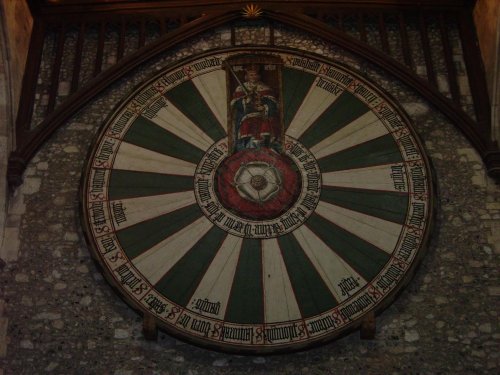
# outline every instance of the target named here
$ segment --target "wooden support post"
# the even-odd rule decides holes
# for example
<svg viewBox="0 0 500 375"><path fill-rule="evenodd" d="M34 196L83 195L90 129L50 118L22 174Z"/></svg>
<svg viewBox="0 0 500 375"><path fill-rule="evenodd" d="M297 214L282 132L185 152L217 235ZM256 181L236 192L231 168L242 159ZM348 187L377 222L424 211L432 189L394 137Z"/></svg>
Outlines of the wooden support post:
<svg viewBox="0 0 500 375"><path fill-rule="evenodd" d="M388 39L387 31L385 23L385 18L383 13L379 13L379 26L378 24L380 38L381 40L382 50L389 55L390 55L390 51Z"/></svg>
<svg viewBox="0 0 500 375"><path fill-rule="evenodd" d="M231 25L230 32L231 30L231 46L235 46L236 44L236 36L235 29L234 25Z"/></svg>
<svg viewBox="0 0 500 375"><path fill-rule="evenodd" d="M439 24L444 55L447 73L450 92L453 101L460 107L460 94L457 79L457 74L455 66L453 60L453 52L450 44L448 31L447 29L447 25L445 21L445 15L441 13L438 20Z"/></svg>
<svg viewBox="0 0 500 375"><path fill-rule="evenodd" d="M167 25L166 27L165 16L164 18L163 16L159 18L160 28L161 37L167 33Z"/></svg>
<svg viewBox="0 0 500 375"><path fill-rule="evenodd" d="M76 48L72 78L71 85L71 93L76 92L79 86L79 79L81 67L82 57L83 46L85 37L86 25L83 20L80 24Z"/></svg>
<svg viewBox="0 0 500 375"><path fill-rule="evenodd" d="M274 22L272 21L270 21L269 26L270 35L269 36L269 44L272 46L276 45L275 44L275 39L274 26Z"/></svg>
<svg viewBox="0 0 500 375"><path fill-rule="evenodd" d="M358 15L358 29L359 27L361 41L365 42L366 44L367 40L367 36L365 24L364 19L364 15L361 11Z"/></svg>
<svg viewBox="0 0 500 375"><path fill-rule="evenodd" d="M56 101L58 93L59 81L60 72L62 63L66 33L66 26L63 22L59 26L58 36L57 34L56 53L55 58L53 62L51 76L51 83L49 91L49 98L46 111L46 117L53 112L56 105Z"/></svg>
<svg viewBox="0 0 500 375"><path fill-rule="evenodd" d="M104 53L104 47L106 28L106 22L105 20L101 21L101 22L99 26L98 43L95 62L93 76L95 77L101 72L102 68L103 59Z"/></svg>
<svg viewBox="0 0 500 375"><path fill-rule="evenodd" d="M122 17L120 20L119 38L118 42L117 51L117 59L118 61L122 59L124 55L125 42L126 34L126 20Z"/></svg>
<svg viewBox="0 0 500 375"><path fill-rule="evenodd" d="M38 77L41 63L43 47L46 34L46 24L35 17L34 21L28 54L26 67L23 79L22 90L17 114L16 127L16 144L18 150L26 141L25 136L30 127L30 123L32 118L34 104Z"/></svg>
<svg viewBox="0 0 500 375"><path fill-rule="evenodd" d="M426 67L427 78L429 82L432 86L437 87L436 75L435 72L432 61L430 44L427 27L426 19L424 14L420 12L419 19L419 28L422 45Z"/></svg>
<svg viewBox="0 0 500 375"><path fill-rule="evenodd" d="M399 25L401 40L402 49L404 61L406 66L410 68L413 72L415 70L414 67L409 39L406 22L404 13L400 12L399 15Z"/></svg>
<svg viewBox="0 0 500 375"><path fill-rule="evenodd" d="M363 339L370 339L368 340L374 339L376 331L376 321L375 314L373 311L369 311L364 317L361 324L360 331L360 338Z"/></svg>
<svg viewBox="0 0 500 375"><path fill-rule="evenodd" d="M141 17L139 23L139 32L138 49L140 49L145 46L146 30L146 21L144 17Z"/></svg>
<svg viewBox="0 0 500 375"><path fill-rule="evenodd" d="M153 315L148 313L144 313L143 320L143 331L144 337L148 340L157 340L158 336L158 327L155 319Z"/></svg>

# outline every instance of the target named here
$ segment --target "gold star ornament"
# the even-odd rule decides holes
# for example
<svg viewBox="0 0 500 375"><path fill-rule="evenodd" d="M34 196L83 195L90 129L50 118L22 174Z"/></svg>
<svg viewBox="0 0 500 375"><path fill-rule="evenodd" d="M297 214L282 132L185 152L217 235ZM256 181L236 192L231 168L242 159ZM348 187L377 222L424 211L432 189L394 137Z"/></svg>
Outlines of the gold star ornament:
<svg viewBox="0 0 500 375"><path fill-rule="evenodd" d="M243 17L248 18L256 18L260 17L263 13L262 9L257 5L253 4L248 4L242 9L242 13Z"/></svg>

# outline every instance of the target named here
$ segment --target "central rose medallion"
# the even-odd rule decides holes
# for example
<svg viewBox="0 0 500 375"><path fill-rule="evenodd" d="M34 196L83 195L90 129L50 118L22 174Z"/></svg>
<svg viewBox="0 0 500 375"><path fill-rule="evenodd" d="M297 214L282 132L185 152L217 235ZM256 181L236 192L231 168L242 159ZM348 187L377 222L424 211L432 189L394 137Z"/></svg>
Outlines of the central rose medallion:
<svg viewBox="0 0 500 375"><path fill-rule="evenodd" d="M259 191L265 189L266 186L267 188L268 183L265 177L261 175L255 175L257 176L252 176L252 178L250 180L250 185L255 189Z"/></svg>
<svg viewBox="0 0 500 375"><path fill-rule="evenodd" d="M252 162L242 165L235 175L234 182L237 190L241 197L254 202L263 203L272 198L281 188L281 181L280 172L274 167L264 162Z"/></svg>
<svg viewBox="0 0 500 375"><path fill-rule="evenodd" d="M298 141L290 137L286 137L282 153L266 147L236 151L230 154L227 139L221 139L210 147L198 164L194 178L195 196L199 206L203 213L211 222L229 233L246 238L270 238L283 236L301 226L315 210L321 195L321 172L313 155Z"/></svg>
<svg viewBox="0 0 500 375"><path fill-rule="evenodd" d="M220 202L228 210L241 217L257 220L276 218L286 211L296 202L301 190L301 179L296 165L290 158L272 150L264 148L260 149L244 150L236 153L227 158L219 167L216 180L217 194Z"/></svg>

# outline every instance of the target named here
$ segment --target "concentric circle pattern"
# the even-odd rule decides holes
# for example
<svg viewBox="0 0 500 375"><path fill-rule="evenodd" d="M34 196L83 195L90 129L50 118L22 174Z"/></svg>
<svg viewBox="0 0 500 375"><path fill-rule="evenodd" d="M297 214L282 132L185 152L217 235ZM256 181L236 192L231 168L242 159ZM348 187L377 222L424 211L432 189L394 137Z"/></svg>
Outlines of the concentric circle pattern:
<svg viewBox="0 0 500 375"><path fill-rule="evenodd" d="M333 338L348 329L356 327L368 312L380 310L388 304L413 271L427 240L432 214L432 186L429 164L404 112L390 98L365 79L339 65L287 50L255 50L246 48L214 52L166 70L144 84L115 110L103 128L90 154L82 189L83 220L87 238L106 276L132 306L154 317L166 331L200 345L234 352L263 353L301 349Z"/></svg>

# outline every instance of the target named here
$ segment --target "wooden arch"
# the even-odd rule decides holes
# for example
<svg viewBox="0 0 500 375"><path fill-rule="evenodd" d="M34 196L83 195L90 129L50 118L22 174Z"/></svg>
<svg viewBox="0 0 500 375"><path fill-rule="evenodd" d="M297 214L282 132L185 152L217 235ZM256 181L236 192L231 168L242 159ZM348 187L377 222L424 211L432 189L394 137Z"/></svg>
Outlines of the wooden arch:
<svg viewBox="0 0 500 375"><path fill-rule="evenodd" d="M266 19L288 25L323 39L375 64L415 90L445 115L458 127L480 154L486 166L489 175L500 179L500 152L496 143L491 140L491 132L490 109L483 72L480 65L468 66L468 75L475 78L471 84L471 90L475 92L475 109L477 121L464 112L456 102L443 95L437 88L391 57L365 43L329 26L320 20L301 13L289 13L282 11L265 11L264 15ZM53 133L80 109L111 84L148 60L199 34L242 18L240 11L219 11L204 15L182 26L135 52L99 74L85 86L72 94L34 129L29 129L29 114L32 109L24 107L21 103L16 125L16 149L10 155L7 174L9 186L14 189L22 183L22 176L27 164L36 152ZM461 40L467 43L464 53L473 54L478 53L477 46L467 33ZM472 25L468 8L461 12L461 24L464 29ZM36 78L27 74L23 83L23 97L26 90ZM35 24L34 35L37 30Z"/></svg>

